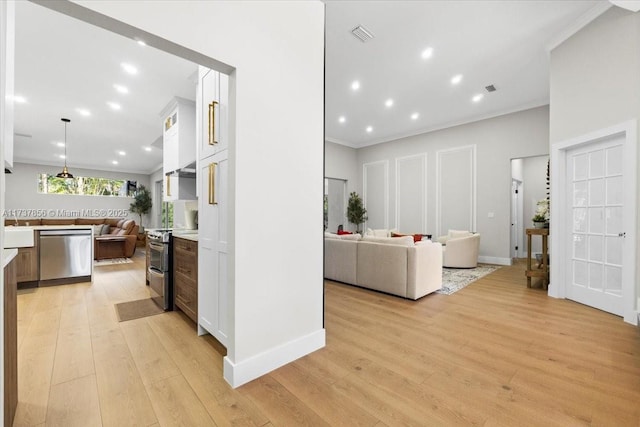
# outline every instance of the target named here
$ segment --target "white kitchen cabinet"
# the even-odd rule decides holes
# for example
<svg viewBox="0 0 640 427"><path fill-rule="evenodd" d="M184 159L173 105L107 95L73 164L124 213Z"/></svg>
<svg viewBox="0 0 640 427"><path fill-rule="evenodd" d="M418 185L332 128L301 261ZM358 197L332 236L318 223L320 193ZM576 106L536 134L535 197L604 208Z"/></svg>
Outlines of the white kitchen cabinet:
<svg viewBox="0 0 640 427"><path fill-rule="evenodd" d="M177 171L195 163L196 159L196 107L194 102L177 97L176 96L161 112L163 131L163 171L165 175L163 194L163 201L186 200L192 200L196 199L195 177L185 178L178 175Z"/></svg>
<svg viewBox="0 0 640 427"><path fill-rule="evenodd" d="M229 104L229 83L228 76L218 72L201 66L199 69L199 85L197 97L200 135L198 147L199 147L198 158L203 159L209 157L217 152L225 150L228 146L228 126Z"/></svg>
<svg viewBox="0 0 640 427"><path fill-rule="evenodd" d="M199 199L198 273L198 330L200 335L208 332L224 345L228 343L229 314L228 306L229 302L228 293L228 186L228 149L200 161L199 178L201 193Z"/></svg>

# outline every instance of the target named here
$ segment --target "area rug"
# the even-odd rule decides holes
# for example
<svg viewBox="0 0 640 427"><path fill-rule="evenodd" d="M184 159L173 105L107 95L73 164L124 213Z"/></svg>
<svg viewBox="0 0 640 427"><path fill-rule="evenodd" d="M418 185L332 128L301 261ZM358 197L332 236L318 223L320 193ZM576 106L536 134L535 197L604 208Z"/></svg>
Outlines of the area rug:
<svg viewBox="0 0 640 427"><path fill-rule="evenodd" d="M164 312L152 299L148 298L146 299L138 300L122 303L115 304L116 313L119 321L120 322L156 315Z"/></svg>
<svg viewBox="0 0 640 427"><path fill-rule="evenodd" d="M129 258L111 258L113 259L108 259L94 260L94 267L109 265L124 264L133 263L133 261Z"/></svg>
<svg viewBox="0 0 640 427"><path fill-rule="evenodd" d="M473 282L500 268L497 266L482 265L472 269L443 268L442 288L436 292L441 294L450 295L467 286Z"/></svg>

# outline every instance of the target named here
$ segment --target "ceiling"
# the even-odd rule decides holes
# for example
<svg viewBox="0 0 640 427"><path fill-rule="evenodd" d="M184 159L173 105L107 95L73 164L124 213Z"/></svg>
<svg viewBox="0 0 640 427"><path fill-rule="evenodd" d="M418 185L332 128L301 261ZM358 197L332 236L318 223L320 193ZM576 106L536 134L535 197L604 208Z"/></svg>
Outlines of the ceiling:
<svg viewBox="0 0 640 427"><path fill-rule="evenodd" d="M354 147L360 147L510 112L547 104L549 100L549 58L547 45L556 37L594 7L603 10L601 1L327 1L326 6L326 112L325 125L326 139ZM353 36L350 30L361 24L373 34L374 38L364 43ZM423 59L421 54L428 46L434 50L430 59ZM451 78L459 73L464 76L459 84L451 85ZM351 90L351 83L356 80L361 84L358 91ZM473 102L472 97L477 94L485 94L480 102ZM493 84L497 90L489 94L484 88ZM386 99L394 99L393 107L385 107ZM420 115L415 121L410 117L414 112ZM369 126L373 127L370 133L365 130ZM344 123L338 121L343 115Z"/></svg>
<svg viewBox="0 0 640 427"><path fill-rule="evenodd" d="M326 1L326 139L354 147L359 147L549 103L549 62L547 46L555 37L602 1ZM64 140L63 116L69 118L67 142L67 162L72 173L74 168L152 173L162 164L160 111L176 96L193 100L195 96L196 64L26 1L16 3L16 94L27 98L25 103L16 103L14 161L62 166L64 149L54 144ZM363 44L350 33L358 25L363 25L375 36ZM139 68L136 75L126 74L121 67L123 61ZM126 86L130 92L124 96L114 89L114 83ZM454 86L449 82L455 74L463 74L462 82ZM428 46L434 50L432 56L425 60L420 55ZM471 98L481 92L486 96L475 104ZM112 110L106 102L119 103L121 110ZM87 118L78 113L77 108L91 110ZM484 87L493 84L497 90L487 94ZM356 79L361 88L354 92L350 87ZM393 107L385 107L386 99L394 99ZM412 113L419 113L418 119L411 120ZM155 143L150 152L143 149ZM337 120L344 115L344 124Z"/></svg>
<svg viewBox="0 0 640 427"><path fill-rule="evenodd" d="M137 42L26 1L18 1L16 5L15 94L26 98L26 103L15 103L15 122L14 162L61 165L65 162L59 156L64 153L64 147L57 147L56 142L64 141L64 126L60 119L64 117L71 120L67 127L67 163L72 174L74 168L84 168L142 173L152 173L162 164L161 142L153 146L150 151L144 150L162 136L162 119L159 114L174 96L195 100L197 68L196 64L147 46L141 46ZM139 72L135 75L129 75L120 67L123 62L136 66ZM117 93L114 83L128 87L128 94ZM85 117L78 113L77 108L90 110L91 116ZM106 102L114 102L122 107L116 112Z"/></svg>

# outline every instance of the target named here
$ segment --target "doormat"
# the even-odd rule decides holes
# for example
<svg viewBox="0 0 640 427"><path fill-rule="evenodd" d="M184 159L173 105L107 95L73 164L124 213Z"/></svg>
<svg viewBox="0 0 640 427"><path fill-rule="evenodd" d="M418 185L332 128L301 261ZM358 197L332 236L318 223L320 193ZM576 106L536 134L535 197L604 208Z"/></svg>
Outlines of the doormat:
<svg viewBox="0 0 640 427"><path fill-rule="evenodd" d="M498 266L493 266L485 265L470 269L443 268L442 288L436 292L441 294L450 295L462 289L477 280L493 272L499 268Z"/></svg>
<svg viewBox="0 0 640 427"><path fill-rule="evenodd" d="M111 258L113 259L108 259L94 260L94 267L109 265L125 264L132 263L134 262L129 258Z"/></svg>
<svg viewBox="0 0 640 427"><path fill-rule="evenodd" d="M152 299L148 298L146 299L138 300L115 304L116 313L119 321L120 322L151 316L164 313L164 310L159 307Z"/></svg>

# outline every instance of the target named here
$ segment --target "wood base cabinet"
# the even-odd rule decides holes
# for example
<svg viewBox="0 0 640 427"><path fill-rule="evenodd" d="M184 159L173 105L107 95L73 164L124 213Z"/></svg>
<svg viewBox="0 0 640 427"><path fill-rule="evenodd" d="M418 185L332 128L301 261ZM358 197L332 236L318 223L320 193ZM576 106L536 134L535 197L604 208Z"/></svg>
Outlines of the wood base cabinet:
<svg viewBox="0 0 640 427"><path fill-rule="evenodd" d="M17 362L17 285L16 277L17 267L17 259L13 259L4 269L4 425L12 427L18 401L18 390L17 377L18 373Z"/></svg>
<svg viewBox="0 0 640 427"><path fill-rule="evenodd" d="M198 243L195 241L174 237L173 251L174 281L174 306L180 309L190 318L197 323L198 319Z"/></svg>

